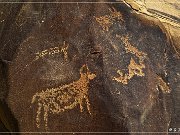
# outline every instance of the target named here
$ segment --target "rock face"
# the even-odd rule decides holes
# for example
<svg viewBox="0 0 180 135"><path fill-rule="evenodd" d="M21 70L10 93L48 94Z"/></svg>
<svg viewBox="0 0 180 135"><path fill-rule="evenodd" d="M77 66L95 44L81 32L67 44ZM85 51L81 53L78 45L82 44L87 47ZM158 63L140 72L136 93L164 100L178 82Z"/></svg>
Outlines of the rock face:
<svg viewBox="0 0 180 135"><path fill-rule="evenodd" d="M175 49L179 56L180 51L180 47L179 42L180 42L179 38L180 32L180 11L179 13L180 6L178 0L170 0L172 1L166 0L125 0L125 3L133 9L136 13L141 14L142 14L147 17L151 17L151 20L155 19L160 21L166 30L166 32L169 36L173 42L173 45ZM118 1L120 0L115 0Z"/></svg>
<svg viewBox="0 0 180 135"><path fill-rule="evenodd" d="M125 3L131 7L135 12L142 15L151 20L159 20L162 25L165 32L170 39L173 47L176 52L176 56L179 60L180 52L180 16L179 11L180 7L179 2L178 0L171 0L173 1L165 0L161 0L163 1L157 0L125 0ZM173 82L177 82L173 84L173 88L174 90L172 91L173 99L173 105L174 109L173 113L174 117L172 121L171 122L171 127L179 127L180 125L180 121L179 117L180 111L180 92L178 80L179 80L179 72L178 67L179 69L179 64L177 64L177 69L176 67L174 71L175 72L171 71L173 75L176 74Z"/></svg>
<svg viewBox="0 0 180 135"><path fill-rule="evenodd" d="M10 4L5 5L1 4L2 8L1 25L1 53L2 65L6 65L0 73L2 80L0 83L3 84L1 98L2 102L6 102L10 112L11 120L3 120L10 124L17 120L18 128L14 127L6 127L8 130L26 132L40 132L44 131L55 132L128 132L134 134L130 132L163 132L167 134L169 127L178 123L177 115L173 115L174 111L174 100L176 100L173 93L177 91L179 83L179 60L177 50L174 48L173 43L164 30L159 22L152 22L143 16L133 13L133 9L121 2L116 4L110 3L81 3L21 4ZM8 6L11 10L7 13L4 13ZM5 116L0 116L1 120Z"/></svg>

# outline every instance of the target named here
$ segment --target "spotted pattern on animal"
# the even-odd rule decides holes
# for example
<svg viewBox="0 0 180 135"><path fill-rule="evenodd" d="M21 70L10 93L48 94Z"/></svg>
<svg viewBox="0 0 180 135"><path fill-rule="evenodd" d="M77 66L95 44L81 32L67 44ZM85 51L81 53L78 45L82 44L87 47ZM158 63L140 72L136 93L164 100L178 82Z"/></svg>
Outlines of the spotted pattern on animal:
<svg viewBox="0 0 180 135"><path fill-rule="evenodd" d="M36 118L36 125L39 129L40 128L41 118L40 119L42 111L44 110L44 117L45 127L47 131L48 129L48 117L49 113L55 114L59 114L67 110L70 110L74 108L75 108L78 104L80 108L80 112L83 112L83 105L85 101L85 104L90 115L91 113L90 108L90 104L88 96L88 92L90 80L93 80L96 76L95 74L91 73L90 72L87 66L88 65L83 65L80 69L80 79L69 84L66 84L62 86L60 86L56 88L46 89L45 91L39 92L38 92L33 96L31 104L32 103L37 103L38 106Z"/></svg>

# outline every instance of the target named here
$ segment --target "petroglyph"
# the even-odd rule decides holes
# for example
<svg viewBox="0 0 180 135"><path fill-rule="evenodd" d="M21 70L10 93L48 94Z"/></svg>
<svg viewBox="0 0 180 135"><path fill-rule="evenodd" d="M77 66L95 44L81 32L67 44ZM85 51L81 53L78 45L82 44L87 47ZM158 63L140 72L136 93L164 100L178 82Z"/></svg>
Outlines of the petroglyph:
<svg viewBox="0 0 180 135"><path fill-rule="evenodd" d="M157 81L157 86L159 86L163 93L170 93L171 91L169 87L163 79L159 76L157 76L157 80L156 83Z"/></svg>
<svg viewBox="0 0 180 135"><path fill-rule="evenodd" d="M111 15L106 15L99 17L95 17L96 21L97 21L104 31L109 31L109 29L114 22L117 21L123 21L123 20L122 16L120 12L116 12L118 11L114 8L110 9L109 9L111 13L109 14Z"/></svg>
<svg viewBox="0 0 180 135"><path fill-rule="evenodd" d="M133 77L136 75L136 76L140 76L141 77L146 75L144 74L143 69L145 68L144 59L146 58L147 54L141 51L140 51L129 43L128 38L128 36L124 37L122 35L122 37L118 35L115 36L119 38L122 40L125 47L126 53L130 53L136 55L134 56L138 57L139 61L137 64L134 59L131 56L130 64L128 66L128 73L124 73L120 70L117 71L117 73L121 76L117 77L114 77L113 80L114 80L121 83L126 84L128 84L128 81Z"/></svg>
<svg viewBox="0 0 180 135"><path fill-rule="evenodd" d="M65 111L66 110L70 110L74 108L75 108L78 104L80 108L80 112L83 112L84 107L83 106L85 102L89 114L91 114L90 109L90 104L88 96L89 82L96 77L96 75L90 72L87 66L88 65L83 65L80 69L80 79L69 84L66 84L62 86L60 86L56 88L46 89L46 90L35 94L32 99L32 103L37 103L38 106L36 118L36 125L39 129L40 128L41 118L41 114L44 109L43 116L44 116L44 120L46 131L48 128L48 117L49 113L55 114L59 114Z"/></svg>
<svg viewBox="0 0 180 135"><path fill-rule="evenodd" d="M35 53L36 55L35 61L36 60L37 60L44 57L44 56L49 55L51 56L52 55L63 53L64 57L64 58L67 62L68 57L67 52L69 44L67 44L64 40L63 45L62 47L56 47L47 49L40 52Z"/></svg>

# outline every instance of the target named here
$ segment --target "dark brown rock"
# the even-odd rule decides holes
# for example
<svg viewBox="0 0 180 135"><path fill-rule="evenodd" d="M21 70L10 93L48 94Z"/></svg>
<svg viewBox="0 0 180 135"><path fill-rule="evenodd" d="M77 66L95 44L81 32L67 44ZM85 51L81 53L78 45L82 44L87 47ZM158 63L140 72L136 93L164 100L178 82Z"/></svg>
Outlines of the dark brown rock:
<svg viewBox="0 0 180 135"><path fill-rule="evenodd" d="M170 41L158 24L149 23L131 12L131 9L122 3L117 4L97 3L78 3L80 4L71 3L65 4L60 3L56 4L23 4L15 7L16 14L9 13L12 19L6 18L5 26L2 28L1 41L1 54L3 61L8 66L6 75L2 74L2 78L7 78L6 82L8 87L4 87L5 92L9 95L3 97L15 118L18 122L20 132L38 132L42 131L59 132L162 132L167 133L171 124L178 122L173 114L173 100L175 99L173 94L178 88L179 59L178 59Z"/></svg>

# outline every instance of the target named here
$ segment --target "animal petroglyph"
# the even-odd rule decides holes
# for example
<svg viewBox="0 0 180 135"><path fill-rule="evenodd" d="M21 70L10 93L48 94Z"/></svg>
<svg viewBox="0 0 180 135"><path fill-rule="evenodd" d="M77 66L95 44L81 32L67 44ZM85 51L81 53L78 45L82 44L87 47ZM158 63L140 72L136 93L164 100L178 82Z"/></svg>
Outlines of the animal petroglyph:
<svg viewBox="0 0 180 135"><path fill-rule="evenodd" d="M118 37L122 40L125 47L126 53L130 53L135 55L139 59L139 63L137 64L133 58L131 56L130 64L128 66L128 73L125 73L125 74L120 70L117 71L117 73L121 76L117 77L115 77L112 79L118 82L120 82L124 84L128 84L128 81L133 77L136 75L136 76L140 76L141 77L146 75L144 74L143 69L145 68L144 59L145 59L147 54L141 51L140 51L129 43L128 38L129 37L123 37L116 35Z"/></svg>
<svg viewBox="0 0 180 135"><path fill-rule="evenodd" d="M112 8L111 10L110 8L110 13L111 11L110 15L106 15L99 17L95 17L96 21L97 21L104 31L109 31L109 29L113 23L113 22L117 21L121 21L119 20L123 21L122 16L120 12L116 12L118 11L114 8Z"/></svg>
<svg viewBox="0 0 180 135"><path fill-rule="evenodd" d="M69 84L66 84L62 86L60 86L56 88L46 89L46 90L35 94L32 99L32 103L37 103L38 106L36 118L36 125L39 129L40 128L41 118L41 114L44 109L44 115L43 113L44 119L44 120L46 131L48 128L48 117L49 113L56 114L60 114L60 113L65 111L66 110L70 110L74 108L75 108L78 104L80 108L80 112L83 112L83 105L85 101L85 103L89 114L91 114L90 109L90 104L88 96L89 82L96 77L96 75L90 72L87 66L88 65L83 65L80 69L80 79Z"/></svg>
<svg viewBox="0 0 180 135"><path fill-rule="evenodd" d="M158 75L156 79L157 87L159 86L163 93L170 93L171 91L171 90L165 81L159 76Z"/></svg>
<svg viewBox="0 0 180 135"><path fill-rule="evenodd" d="M42 58L47 55L53 55L61 53L63 53L64 57L64 58L67 62L68 57L67 53L68 47L69 46L64 40L63 45L62 47L56 47L47 49L40 52L38 52L37 51L35 60L39 60L37 59Z"/></svg>

